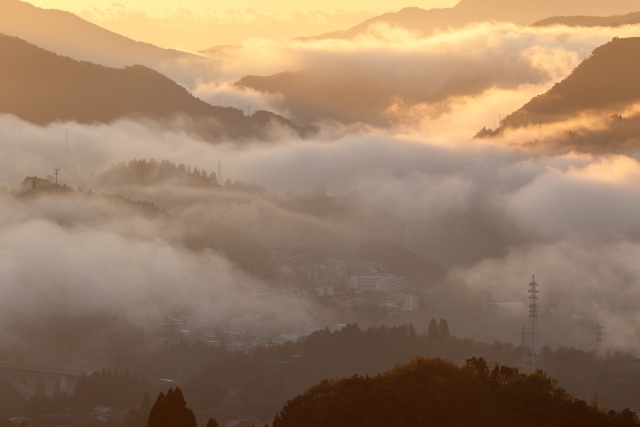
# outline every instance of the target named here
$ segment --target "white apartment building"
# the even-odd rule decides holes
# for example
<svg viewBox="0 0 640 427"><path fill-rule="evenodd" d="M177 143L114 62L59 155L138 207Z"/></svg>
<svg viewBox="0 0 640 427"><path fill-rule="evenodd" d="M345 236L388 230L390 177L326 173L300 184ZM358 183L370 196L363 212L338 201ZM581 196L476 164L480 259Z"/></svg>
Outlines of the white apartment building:
<svg viewBox="0 0 640 427"><path fill-rule="evenodd" d="M398 304L399 308L404 309L412 310L416 309L418 305L418 301L416 296L401 293L393 292L387 295L387 300L394 303Z"/></svg>
<svg viewBox="0 0 640 427"><path fill-rule="evenodd" d="M388 274L378 274L380 275L358 276L351 276L349 279L349 287L350 287L356 290L364 290L386 292L395 292L409 288L407 278L402 276L396 276Z"/></svg>

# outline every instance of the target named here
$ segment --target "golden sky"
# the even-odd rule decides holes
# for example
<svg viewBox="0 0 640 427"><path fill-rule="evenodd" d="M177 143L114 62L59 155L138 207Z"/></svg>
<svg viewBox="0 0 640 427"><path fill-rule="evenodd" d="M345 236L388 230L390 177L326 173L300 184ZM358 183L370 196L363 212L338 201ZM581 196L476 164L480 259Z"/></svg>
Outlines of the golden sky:
<svg viewBox="0 0 640 427"><path fill-rule="evenodd" d="M40 7L67 10L103 27L134 39L151 43L164 47L195 51L216 45L228 44L237 45L248 39L259 38L284 39L316 35L331 31L346 29L380 13L399 10L404 7L415 6L427 9L435 7L451 7L458 0L417 0L402 2L390 0L307 0L303 2L290 0L273 0L268 2L256 0L237 0L233 2L218 0L183 0L179 1L163 0L140 0L133 2L119 3L112 0L33 0L29 3Z"/></svg>

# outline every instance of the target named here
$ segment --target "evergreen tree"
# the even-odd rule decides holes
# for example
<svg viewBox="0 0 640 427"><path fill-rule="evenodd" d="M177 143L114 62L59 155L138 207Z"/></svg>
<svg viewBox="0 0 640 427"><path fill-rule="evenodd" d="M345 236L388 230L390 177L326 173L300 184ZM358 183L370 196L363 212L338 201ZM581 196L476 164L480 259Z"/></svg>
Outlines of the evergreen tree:
<svg viewBox="0 0 640 427"><path fill-rule="evenodd" d="M177 386L175 390L170 388L165 397L162 391L151 409L148 420L147 427L197 427L195 415L191 409L187 407L184 397L180 389Z"/></svg>
<svg viewBox="0 0 640 427"><path fill-rule="evenodd" d="M440 319L439 326L438 326L440 338L448 338L450 335L450 333L447 321L444 319Z"/></svg>
<svg viewBox="0 0 640 427"><path fill-rule="evenodd" d="M214 418L210 418L208 422L207 423L206 427L219 427L217 422Z"/></svg>
<svg viewBox="0 0 640 427"><path fill-rule="evenodd" d="M439 335L439 331L437 321L433 318L432 318L429 324L428 331L428 337L432 339L436 339Z"/></svg>

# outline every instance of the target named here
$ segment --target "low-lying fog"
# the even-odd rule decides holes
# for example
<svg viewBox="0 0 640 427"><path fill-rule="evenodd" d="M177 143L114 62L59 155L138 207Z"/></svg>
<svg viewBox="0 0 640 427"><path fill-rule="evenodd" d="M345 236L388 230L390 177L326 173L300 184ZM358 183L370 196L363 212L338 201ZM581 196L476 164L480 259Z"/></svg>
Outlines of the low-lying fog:
<svg viewBox="0 0 640 427"><path fill-rule="evenodd" d="M288 291L281 277L259 275L210 241L223 234L269 251L290 253L298 248L322 247L326 257L339 258L364 241L391 240L448 269L446 280L420 284L420 290L448 294L453 304L434 308L433 315L448 318L454 336L518 342L519 325L527 320L526 310L486 315L486 308L496 302L527 302L527 286L534 273L540 286L542 344L589 347L594 323L607 325L607 346L635 348L634 334L640 318L635 308L640 302L640 272L636 261L640 253L640 166L633 148L622 154L581 152L521 144L540 134L529 128L517 139L471 140L472 136L563 78L594 48L615 35L636 33L636 26L619 29L532 29L506 25L480 25L423 39L383 27L376 36L348 42L274 43L254 41L241 50L252 62L232 59L216 83L202 83L193 93L212 103L269 108L295 119L306 113L281 96L239 89L231 83L244 75L313 68L328 79L349 73L363 75L396 101L364 115L362 121L341 124L338 116L313 118L322 127L316 139L302 140L285 135L277 142L208 144L181 127L179 119L171 123L121 121L108 125L84 126L63 122L43 128L0 115L0 314L4 326L0 351L13 354L38 345L28 334L52 319L106 313L134 320L176 308L221 314L246 311L292 325L311 313L330 327L345 320L317 306L313 299ZM141 182L105 178L111 166L135 159L164 160L216 174L221 161L222 181L242 181L237 187L198 186L172 180ZM488 76L479 93L465 93L438 104L408 97L416 86L428 92L470 66ZM59 183L81 191L24 196L30 186L25 177L53 178L53 166L60 166ZM101 193L154 203L159 209L105 196ZM14 328L17 319L30 327Z"/></svg>

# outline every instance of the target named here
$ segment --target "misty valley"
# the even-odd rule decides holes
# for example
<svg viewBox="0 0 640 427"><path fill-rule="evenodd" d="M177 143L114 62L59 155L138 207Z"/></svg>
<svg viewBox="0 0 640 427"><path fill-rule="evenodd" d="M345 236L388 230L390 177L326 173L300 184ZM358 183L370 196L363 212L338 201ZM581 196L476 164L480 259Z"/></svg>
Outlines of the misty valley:
<svg viewBox="0 0 640 427"><path fill-rule="evenodd" d="M459 0L424 0L411 4L389 2L305 4L247 1L240 6L200 1L121 4L0 0L0 427L442 427L549 426L628 427L640 425L640 11L637 0Z"/></svg>

